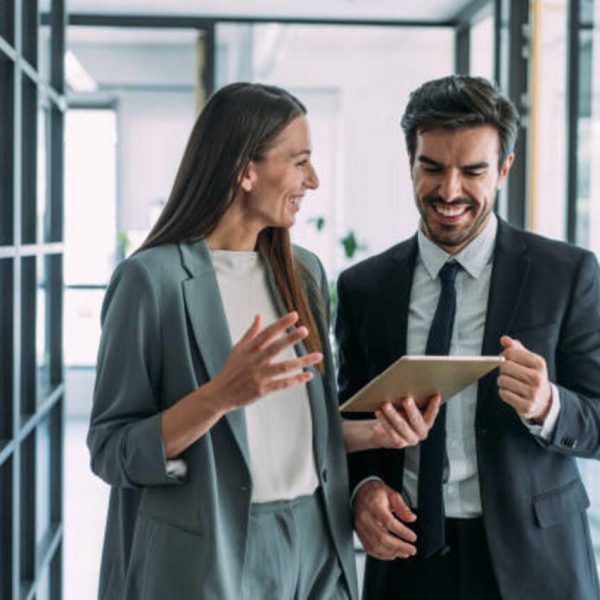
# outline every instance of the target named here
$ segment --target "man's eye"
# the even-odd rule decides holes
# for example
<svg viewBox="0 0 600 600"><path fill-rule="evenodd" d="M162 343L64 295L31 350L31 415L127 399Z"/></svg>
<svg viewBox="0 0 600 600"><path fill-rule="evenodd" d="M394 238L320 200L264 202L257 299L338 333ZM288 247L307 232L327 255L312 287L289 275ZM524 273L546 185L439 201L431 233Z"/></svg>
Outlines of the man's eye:
<svg viewBox="0 0 600 600"><path fill-rule="evenodd" d="M306 159L302 160L297 163L297 166L304 166L308 164L308 160Z"/></svg>
<svg viewBox="0 0 600 600"><path fill-rule="evenodd" d="M424 167L423 170L427 173L439 173L443 170L441 168L437 167Z"/></svg>
<svg viewBox="0 0 600 600"><path fill-rule="evenodd" d="M470 177L477 177L483 175L486 171L482 169L476 169L474 170L467 170L466 169L465 174Z"/></svg>

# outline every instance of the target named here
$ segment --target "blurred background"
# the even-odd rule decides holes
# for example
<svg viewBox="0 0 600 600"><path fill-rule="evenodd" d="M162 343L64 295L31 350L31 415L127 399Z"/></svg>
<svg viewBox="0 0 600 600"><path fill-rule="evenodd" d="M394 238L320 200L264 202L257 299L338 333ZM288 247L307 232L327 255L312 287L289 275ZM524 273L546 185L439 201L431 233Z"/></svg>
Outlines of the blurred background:
<svg viewBox="0 0 600 600"><path fill-rule="evenodd" d="M113 267L140 244L166 201L193 122L212 90L233 81L254 81L284 86L306 103L321 187L308 195L293 231L294 240L320 255L332 284L342 269L412 234L417 223L400 120L409 92L424 81L454 72L481 75L497 81L523 114L516 163L498 204L498 213L518 226L600 251L600 95L600 1L582 0L305 0L301 4L274 0L243 1L191 0L0 0L0 599L95 598L108 488L89 472L85 435L91 406L101 302ZM592 503L590 512L597 558L600 563L600 481L597 463L580 461ZM364 558L357 546L359 568Z"/></svg>

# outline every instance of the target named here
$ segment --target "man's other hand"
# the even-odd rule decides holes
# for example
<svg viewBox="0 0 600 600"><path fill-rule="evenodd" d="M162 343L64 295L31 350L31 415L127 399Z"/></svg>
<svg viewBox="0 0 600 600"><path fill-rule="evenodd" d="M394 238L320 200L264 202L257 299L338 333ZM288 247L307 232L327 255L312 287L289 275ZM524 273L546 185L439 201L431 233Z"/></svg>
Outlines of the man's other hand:
<svg viewBox="0 0 600 600"><path fill-rule="evenodd" d="M504 334L500 340L504 350L501 355L506 359L499 367L500 374L498 378L499 395L501 399L513 407L520 417L542 424L551 406L552 396L552 391L544 358L527 349L518 341Z"/></svg>
<svg viewBox="0 0 600 600"><path fill-rule="evenodd" d="M370 480L363 484L356 494L353 505L355 518L355 529L367 553L376 558L383 560L392 560L396 558L406 558L416 554L416 535L404 522L412 522L416 521L416 516L408 507L400 494L379 480Z"/></svg>

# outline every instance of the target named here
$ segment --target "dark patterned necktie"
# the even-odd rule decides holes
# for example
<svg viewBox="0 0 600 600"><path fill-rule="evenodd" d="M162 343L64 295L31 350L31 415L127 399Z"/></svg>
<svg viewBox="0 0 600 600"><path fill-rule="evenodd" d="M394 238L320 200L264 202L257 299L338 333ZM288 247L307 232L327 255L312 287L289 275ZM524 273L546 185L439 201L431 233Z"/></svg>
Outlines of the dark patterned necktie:
<svg viewBox="0 0 600 600"><path fill-rule="evenodd" d="M418 485L419 536L417 546L420 556L427 558L445 547L445 518L443 498L443 479L446 433L446 407L444 403L441 408L434 424L427 438L420 446L420 455ZM426 355L449 355L456 310L456 298L455 279L461 266L453 261L445 264L440 271L441 290L435 314L430 329L426 347Z"/></svg>

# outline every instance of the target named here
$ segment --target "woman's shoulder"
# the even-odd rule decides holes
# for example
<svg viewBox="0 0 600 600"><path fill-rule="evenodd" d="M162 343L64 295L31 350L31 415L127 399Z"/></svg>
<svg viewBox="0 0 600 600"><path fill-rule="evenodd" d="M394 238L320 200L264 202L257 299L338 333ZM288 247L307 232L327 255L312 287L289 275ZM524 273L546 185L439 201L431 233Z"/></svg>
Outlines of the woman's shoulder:
<svg viewBox="0 0 600 600"><path fill-rule="evenodd" d="M307 249L297 245L293 245L294 256L301 262L304 267L308 269L308 270L318 282L322 277L323 271L323 267L317 255Z"/></svg>
<svg viewBox="0 0 600 600"><path fill-rule="evenodd" d="M181 258L176 244L166 244L138 251L121 261L114 270L111 282L115 284L137 286L141 289L148 288L158 289L171 282L180 280L185 273L181 267Z"/></svg>
<svg viewBox="0 0 600 600"><path fill-rule="evenodd" d="M122 261L118 268L123 271L146 271L153 278L159 275L172 273L181 263L181 259L177 244L170 243L143 249L136 252Z"/></svg>

